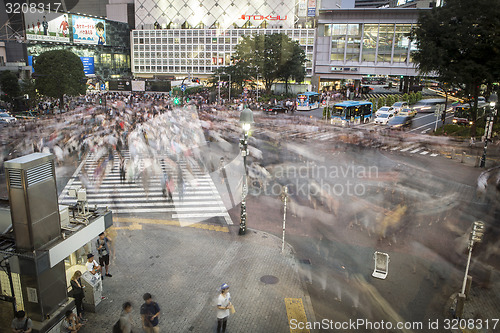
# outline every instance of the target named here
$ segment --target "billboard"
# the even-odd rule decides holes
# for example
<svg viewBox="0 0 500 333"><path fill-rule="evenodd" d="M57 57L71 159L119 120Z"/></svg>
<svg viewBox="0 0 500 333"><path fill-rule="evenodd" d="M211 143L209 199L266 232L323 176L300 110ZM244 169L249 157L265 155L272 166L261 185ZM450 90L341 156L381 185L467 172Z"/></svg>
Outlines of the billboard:
<svg viewBox="0 0 500 333"><path fill-rule="evenodd" d="M83 64L84 70L85 75L88 75L95 74L94 59L94 57L80 57L81 60Z"/></svg>
<svg viewBox="0 0 500 333"><path fill-rule="evenodd" d="M80 16L76 15L72 15L73 42L80 44L106 45L106 40L105 21L101 19Z"/></svg>
<svg viewBox="0 0 500 333"><path fill-rule="evenodd" d="M28 40L43 41L60 42L69 43L70 41L69 26L69 21L68 14L53 12L38 12L32 13L29 11L23 15L25 19L26 36Z"/></svg>
<svg viewBox="0 0 500 333"><path fill-rule="evenodd" d="M132 91L130 81L126 80L113 80L109 82L109 90L112 91Z"/></svg>
<svg viewBox="0 0 500 333"><path fill-rule="evenodd" d="M133 91L145 91L145 81L140 81L136 80L138 81L131 81L132 92Z"/></svg>
<svg viewBox="0 0 500 333"><path fill-rule="evenodd" d="M316 16L316 0L308 0L308 15L309 17L313 17Z"/></svg>

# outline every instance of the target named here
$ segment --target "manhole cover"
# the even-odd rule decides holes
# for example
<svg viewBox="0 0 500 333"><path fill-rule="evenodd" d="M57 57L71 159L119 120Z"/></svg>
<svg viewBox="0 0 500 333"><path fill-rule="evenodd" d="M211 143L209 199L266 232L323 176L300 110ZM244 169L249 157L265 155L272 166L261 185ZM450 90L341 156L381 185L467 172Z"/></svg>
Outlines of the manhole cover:
<svg viewBox="0 0 500 333"><path fill-rule="evenodd" d="M261 282L265 283L266 284L275 284L279 282L279 278L278 278L275 276L269 275L265 275L260 278Z"/></svg>

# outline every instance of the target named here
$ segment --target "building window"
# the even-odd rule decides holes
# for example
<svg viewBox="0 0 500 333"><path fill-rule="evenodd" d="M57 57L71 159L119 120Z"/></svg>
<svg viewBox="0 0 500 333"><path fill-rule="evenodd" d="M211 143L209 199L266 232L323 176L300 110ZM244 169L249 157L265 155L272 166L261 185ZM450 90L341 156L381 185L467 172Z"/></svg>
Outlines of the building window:
<svg viewBox="0 0 500 333"><path fill-rule="evenodd" d="M379 33L379 40L377 60L379 62L390 62L391 60L392 49L394 36L394 24L380 24Z"/></svg>
<svg viewBox="0 0 500 333"><path fill-rule="evenodd" d="M394 50L393 62L403 63L407 62L408 51L409 45L409 39L411 28L411 24L397 24L395 29Z"/></svg>
<svg viewBox="0 0 500 333"><path fill-rule="evenodd" d="M345 44L347 29L347 24L330 24L330 31L332 39L331 52L331 61L344 61Z"/></svg>
<svg viewBox="0 0 500 333"><path fill-rule="evenodd" d="M346 61L359 61L360 48L361 44L361 40L362 24L349 24L347 33L346 56Z"/></svg>
<svg viewBox="0 0 500 333"><path fill-rule="evenodd" d="M363 62L367 61L370 62L375 62L376 51L378 35L378 24L364 24L363 38L362 59Z"/></svg>

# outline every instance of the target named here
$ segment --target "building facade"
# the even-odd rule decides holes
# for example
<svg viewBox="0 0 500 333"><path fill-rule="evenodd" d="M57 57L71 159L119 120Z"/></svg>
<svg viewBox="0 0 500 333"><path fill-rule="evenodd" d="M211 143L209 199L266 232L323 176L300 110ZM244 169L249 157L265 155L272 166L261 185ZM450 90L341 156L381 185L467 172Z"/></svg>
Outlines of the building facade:
<svg viewBox="0 0 500 333"><path fill-rule="evenodd" d="M418 72L411 59L411 51L415 49L415 45L409 38L410 31L417 22L420 11L419 9L385 8L383 9L322 9L319 16L314 71L316 79L324 82L348 79L358 81L364 76L375 75L389 75L407 78L418 76Z"/></svg>
<svg viewBox="0 0 500 333"><path fill-rule="evenodd" d="M132 71L136 77L152 77L156 75L183 75L194 74L201 77L210 75L217 67L230 65L232 56L239 41L244 36L254 34L286 33L291 39L299 42L307 56L306 69L308 75L312 75L312 66L315 36L315 29L228 29L224 30L214 29L166 29L164 30L133 30L132 35Z"/></svg>
<svg viewBox="0 0 500 333"><path fill-rule="evenodd" d="M28 64L33 65L37 56L46 51L61 49L69 50L80 57L84 65L85 75L90 76L99 76L106 80L113 78L131 77L130 64L130 30L127 23L117 22L93 16L67 13L51 13L39 14L25 14L25 31L27 43ZM44 29L44 21L47 23Z"/></svg>

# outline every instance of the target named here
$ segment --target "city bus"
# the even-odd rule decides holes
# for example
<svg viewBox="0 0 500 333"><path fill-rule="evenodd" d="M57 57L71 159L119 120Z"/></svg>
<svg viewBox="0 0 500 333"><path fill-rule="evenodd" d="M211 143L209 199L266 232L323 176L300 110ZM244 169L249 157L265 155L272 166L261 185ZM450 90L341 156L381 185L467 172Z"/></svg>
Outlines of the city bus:
<svg viewBox="0 0 500 333"><path fill-rule="evenodd" d="M316 109L320 107L320 96L318 93L314 92L305 92L297 95L297 111L300 111Z"/></svg>
<svg viewBox="0 0 500 333"><path fill-rule="evenodd" d="M338 103L333 106L332 114L331 118L333 124L340 124L344 125L349 124L353 124L368 123L372 118L372 103L367 101L347 101Z"/></svg>
<svg viewBox="0 0 500 333"><path fill-rule="evenodd" d="M466 125L471 125L476 121L484 117L487 110L488 104L478 105L477 110L476 119L472 119L471 107L468 103L459 105L454 108L453 124Z"/></svg>

